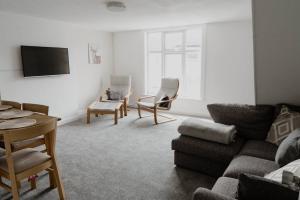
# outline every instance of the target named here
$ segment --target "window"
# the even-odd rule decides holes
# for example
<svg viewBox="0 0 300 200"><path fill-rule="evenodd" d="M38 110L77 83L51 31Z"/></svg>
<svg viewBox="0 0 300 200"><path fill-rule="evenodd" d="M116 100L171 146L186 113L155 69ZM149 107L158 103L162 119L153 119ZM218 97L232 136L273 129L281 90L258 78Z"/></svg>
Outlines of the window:
<svg viewBox="0 0 300 200"><path fill-rule="evenodd" d="M148 94L154 94L159 90L161 83L161 77L168 77L179 78L180 81L179 98L192 99L198 100L202 99L202 71L202 57L203 47L202 43L203 33L203 28L196 28L192 29L188 29L172 31L150 32L147 33L146 55L147 65L146 75L147 79L146 84Z"/></svg>

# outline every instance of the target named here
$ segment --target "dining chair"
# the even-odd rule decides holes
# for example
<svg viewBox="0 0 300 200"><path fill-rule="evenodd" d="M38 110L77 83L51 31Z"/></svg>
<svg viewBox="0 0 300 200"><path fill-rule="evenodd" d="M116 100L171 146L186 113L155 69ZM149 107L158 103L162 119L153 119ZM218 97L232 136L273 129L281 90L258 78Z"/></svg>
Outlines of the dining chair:
<svg viewBox="0 0 300 200"><path fill-rule="evenodd" d="M12 101L1 100L1 104L4 105L8 105L12 106L12 107L17 109L21 109L22 105L20 103Z"/></svg>
<svg viewBox="0 0 300 200"><path fill-rule="evenodd" d="M57 162L55 152L56 129L57 127L56 118L52 118L41 124L24 129L24 128L8 130L3 134L3 137L5 145L5 155L0 158L0 178L4 178L11 182L10 186L0 179L0 187L5 189L12 193L13 200L19 200L19 192L20 182L30 176L32 176L45 170L49 172L50 188L57 188L58 190L60 200L65 200L65 195L60 173L57 166ZM46 153L43 153L36 149L32 148L28 148L13 152L11 147L13 143L38 137L41 136L45 137L44 143L46 147Z"/></svg>
<svg viewBox="0 0 300 200"><path fill-rule="evenodd" d="M27 103L23 103L22 105L22 109L25 110L31 111L34 112L43 114L48 115L49 110L49 106L38 104Z"/></svg>
<svg viewBox="0 0 300 200"><path fill-rule="evenodd" d="M39 136L39 137L28 139L30 140L25 140L18 142L13 143L12 146L12 150L15 151L20 150L26 148L33 148L41 146L44 144L44 138L43 136ZM22 105L22 109L25 110L34 112L46 115L48 115L49 109L49 107L45 105L35 104L27 103L23 103Z"/></svg>
<svg viewBox="0 0 300 200"><path fill-rule="evenodd" d="M110 92L115 92L121 95L121 99L116 100L116 101L120 101L123 103L124 115L127 116L128 106L129 98L131 94L131 76L123 76L111 75L110 80ZM110 100L106 93L105 95L100 96L100 101L113 101L115 100Z"/></svg>
<svg viewBox="0 0 300 200"><path fill-rule="evenodd" d="M139 117L142 118L141 114L141 110L147 111L153 113L154 115L154 120L155 124L158 124L158 120L157 117L158 115L165 118L168 119L160 123L172 121L176 120L177 119L171 117L159 114L158 114L158 110L170 110L171 108L172 102L176 99L178 95L179 85L179 79L175 78L163 78L161 81L161 87L159 91L155 96L151 96L149 95L138 98L137 104ZM147 99L152 101L144 101L147 100Z"/></svg>

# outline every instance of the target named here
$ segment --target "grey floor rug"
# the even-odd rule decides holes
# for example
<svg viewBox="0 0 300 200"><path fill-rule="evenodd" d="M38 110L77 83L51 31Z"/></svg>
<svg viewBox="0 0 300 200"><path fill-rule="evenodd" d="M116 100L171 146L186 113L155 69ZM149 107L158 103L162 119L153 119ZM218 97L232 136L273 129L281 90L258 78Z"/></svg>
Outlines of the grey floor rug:
<svg viewBox="0 0 300 200"><path fill-rule="evenodd" d="M210 188L213 184L215 180L205 175L195 172L175 167L173 163L173 153L171 150L171 140L178 136L177 127L184 118L180 116L177 121L157 125L153 125L153 119L149 117L147 118L137 119L137 113L134 111L130 111L128 116L119 120L119 125L114 125L111 116L102 116L98 118L92 118L91 124L87 125L84 119L73 122L59 127L57 135L57 155L67 198L73 200L175 200L190 200L195 189L200 186ZM29 191L29 185L26 181L22 183L21 199L47 199L51 200L58 199L58 195L57 190L52 190L48 189L49 183L47 174L40 174L38 180L37 189L33 191ZM1 199L11 199L11 195L1 188Z"/></svg>

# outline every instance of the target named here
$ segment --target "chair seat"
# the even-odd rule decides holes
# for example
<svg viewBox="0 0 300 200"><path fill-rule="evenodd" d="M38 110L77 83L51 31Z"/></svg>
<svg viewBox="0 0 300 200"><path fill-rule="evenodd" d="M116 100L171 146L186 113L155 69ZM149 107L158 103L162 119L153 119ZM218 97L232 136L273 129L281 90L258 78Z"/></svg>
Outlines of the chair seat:
<svg viewBox="0 0 300 200"><path fill-rule="evenodd" d="M108 111L114 111L120 107L120 105L123 105L119 102L102 102L97 101L93 102L88 108L91 110L95 110Z"/></svg>
<svg viewBox="0 0 300 200"><path fill-rule="evenodd" d="M35 166L43 163L51 159L49 158L52 158L45 153L42 153L39 151L35 149L31 148L26 148L28 149L25 149L12 153L12 157L14 162L15 169L15 173L19 173L31 168ZM6 158L6 156L2 156L1 158L0 156L0 169L8 173L8 168Z"/></svg>
<svg viewBox="0 0 300 200"><path fill-rule="evenodd" d="M31 148L39 146L44 144L44 140L43 136L41 136L34 138L30 139L17 142L14 142L12 145L12 147L14 151L26 148Z"/></svg>
<svg viewBox="0 0 300 200"><path fill-rule="evenodd" d="M155 106L155 104L151 102L144 102L140 101L136 103L138 104L138 105L149 108L154 108Z"/></svg>

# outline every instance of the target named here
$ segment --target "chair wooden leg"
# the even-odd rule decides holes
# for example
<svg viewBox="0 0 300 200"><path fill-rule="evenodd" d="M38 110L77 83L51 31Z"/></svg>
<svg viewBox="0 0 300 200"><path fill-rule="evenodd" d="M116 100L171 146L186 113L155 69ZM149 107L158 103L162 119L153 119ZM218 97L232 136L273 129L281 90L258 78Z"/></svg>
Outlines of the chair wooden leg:
<svg viewBox="0 0 300 200"><path fill-rule="evenodd" d="M157 115L157 109L158 108L154 107L154 113L153 111L154 115L154 121L156 125L158 124Z"/></svg>
<svg viewBox="0 0 300 200"><path fill-rule="evenodd" d="M123 118L124 114L124 106L123 104L120 108L120 118Z"/></svg>
<svg viewBox="0 0 300 200"><path fill-rule="evenodd" d="M118 122L118 110L116 108L114 115L114 124L117 124Z"/></svg>
<svg viewBox="0 0 300 200"><path fill-rule="evenodd" d="M140 105L137 105L138 109L138 112L139 118L142 118L141 113L141 109Z"/></svg>
<svg viewBox="0 0 300 200"><path fill-rule="evenodd" d="M49 180L50 188L54 189L54 188L58 187L57 186L55 178L55 175L53 171L49 171Z"/></svg>
<svg viewBox="0 0 300 200"><path fill-rule="evenodd" d="M21 187L21 182L19 181L17 181L17 185L18 191Z"/></svg>
<svg viewBox="0 0 300 200"><path fill-rule="evenodd" d="M30 179L31 189L31 190L35 190L37 188L36 183L36 179L35 178L31 180Z"/></svg>
<svg viewBox="0 0 300 200"><path fill-rule="evenodd" d="M90 111L91 110L87 109L87 124L90 124Z"/></svg>
<svg viewBox="0 0 300 200"><path fill-rule="evenodd" d="M127 110L128 112L127 107L127 98L125 98L124 101L123 110L124 108L124 115L127 116Z"/></svg>
<svg viewBox="0 0 300 200"><path fill-rule="evenodd" d="M59 195L60 199L60 200L64 200L65 198L65 194L63 185L61 179L60 173L55 160L57 159L54 159L53 163L54 161L54 163L52 167L53 168L53 172L55 179Z"/></svg>

